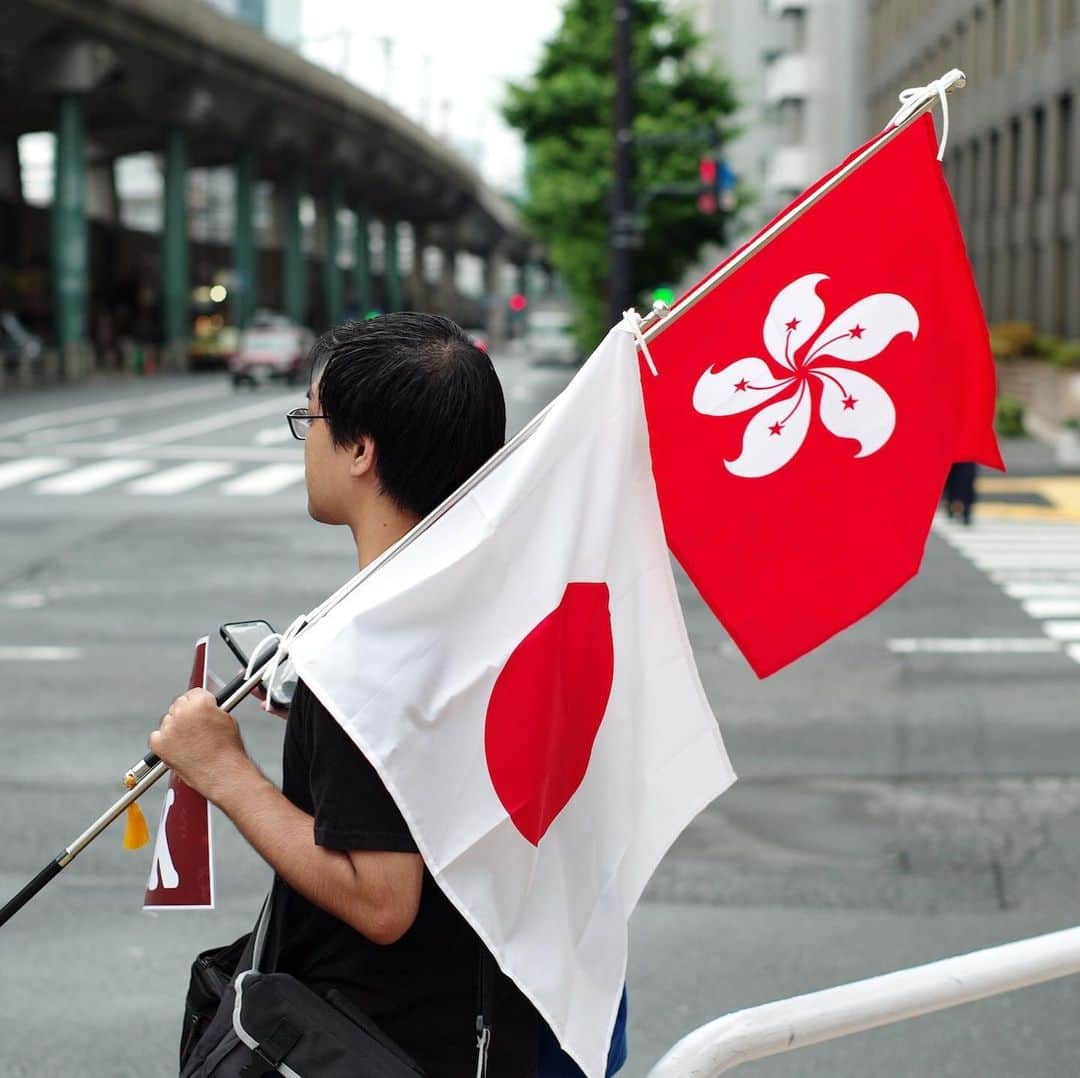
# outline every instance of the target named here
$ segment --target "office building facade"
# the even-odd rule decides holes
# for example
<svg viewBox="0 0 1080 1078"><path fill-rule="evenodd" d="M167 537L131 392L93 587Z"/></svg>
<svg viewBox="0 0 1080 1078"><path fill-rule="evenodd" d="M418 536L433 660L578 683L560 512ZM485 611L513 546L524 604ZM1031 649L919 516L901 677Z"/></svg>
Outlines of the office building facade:
<svg viewBox="0 0 1080 1078"><path fill-rule="evenodd" d="M1042 333L1080 339L1080 144L1076 115L1080 102L1080 0L867 0L867 114L878 125L892 115L898 87L924 84L956 66L968 75L967 87L953 96L945 167L989 322L1030 322Z"/></svg>

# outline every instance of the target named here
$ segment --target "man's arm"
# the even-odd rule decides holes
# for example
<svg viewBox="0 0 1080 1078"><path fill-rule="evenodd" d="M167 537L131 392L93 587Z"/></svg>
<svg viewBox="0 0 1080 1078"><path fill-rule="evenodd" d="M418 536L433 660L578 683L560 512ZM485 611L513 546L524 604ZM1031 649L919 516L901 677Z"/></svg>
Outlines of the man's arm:
<svg viewBox="0 0 1080 1078"><path fill-rule="evenodd" d="M235 720L217 706L213 695L195 688L173 702L159 729L150 735L150 748L189 784L223 811L258 853L297 891L377 944L394 943L414 922L419 906L423 874L423 863L418 854L375 851L337 851L318 846L314 840L314 818L295 806L261 773L245 751Z"/></svg>

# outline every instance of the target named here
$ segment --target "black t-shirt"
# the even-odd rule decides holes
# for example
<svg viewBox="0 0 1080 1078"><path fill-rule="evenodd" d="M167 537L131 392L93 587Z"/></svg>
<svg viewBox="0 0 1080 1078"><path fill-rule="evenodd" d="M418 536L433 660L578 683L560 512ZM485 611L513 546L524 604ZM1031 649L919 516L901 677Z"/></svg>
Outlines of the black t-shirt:
<svg viewBox="0 0 1080 1078"><path fill-rule="evenodd" d="M418 916L401 940L386 946L375 944L280 881L273 933L278 969L293 974L318 992L337 987L413 1057L431 1078L472 1078L476 1071L476 1020L481 947L480 941L425 869ZM291 802L314 817L314 841L327 849L416 852L416 847L401 815L374 768L302 681L297 687L285 730L283 791ZM496 968L489 1073L494 1078L531 1078L535 1077L540 1021L530 1003Z"/></svg>

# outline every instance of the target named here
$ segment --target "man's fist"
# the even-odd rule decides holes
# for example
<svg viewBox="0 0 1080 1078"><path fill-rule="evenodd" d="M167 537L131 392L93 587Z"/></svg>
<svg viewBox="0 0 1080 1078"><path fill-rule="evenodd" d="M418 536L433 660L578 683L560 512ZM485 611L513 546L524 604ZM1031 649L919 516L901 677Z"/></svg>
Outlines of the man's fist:
<svg viewBox="0 0 1080 1078"><path fill-rule="evenodd" d="M175 700L164 717L158 730L150 734L149 748L190 786L211 801L217 803L224 788L238 768L250 764L236 723L232 716L218 707L214 696L205 689L197 688L190 690Z"/></svg>

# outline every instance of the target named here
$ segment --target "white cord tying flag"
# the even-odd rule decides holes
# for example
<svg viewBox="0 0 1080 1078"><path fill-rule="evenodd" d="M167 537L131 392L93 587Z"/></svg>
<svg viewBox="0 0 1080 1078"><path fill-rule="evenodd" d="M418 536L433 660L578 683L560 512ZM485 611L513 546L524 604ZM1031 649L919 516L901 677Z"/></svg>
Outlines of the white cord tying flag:
<svg viewBox="0 0 1080 1078"><path fill-rule="evenodd" d="M949 134L949 112L946 91L959 79L965 79L964 73L956 69L952 69L943 76L923 86L906 88L900 92L898 96L901 106L891 119L887 126L891 127L899 125L929 98L936 95L940 101L942 112L942 129L937 156L939 163L943 158Z"/></svg>

